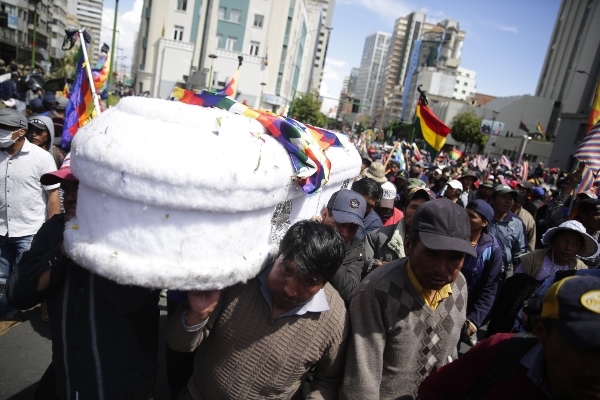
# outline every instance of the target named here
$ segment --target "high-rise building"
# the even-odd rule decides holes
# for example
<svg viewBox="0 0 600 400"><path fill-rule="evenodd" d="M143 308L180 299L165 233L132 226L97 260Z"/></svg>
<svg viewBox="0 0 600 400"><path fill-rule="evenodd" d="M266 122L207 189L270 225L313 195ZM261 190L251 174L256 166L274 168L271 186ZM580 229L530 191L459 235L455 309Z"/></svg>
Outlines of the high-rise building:
<svg viewBox="0 0 600 400"><path fill-rule="evenodd" d="M74 14L78 19L80 24L90 33L92 40L90 47L89 57L92 64L96 61L102 45L100 42L102 21L103 0L69 0L69 7L70 13ZM113 21L105 21L105 23L112 25Z"/></svg>
<svg viewBox="0 0 600 400"><path fill-rule="evenodd" d="M386 63L382 80L378 91L378 95L373 115L375 125L384 127L389 125L393 120L400 120L403 112L403 102L413 97L414 93L404 93L407 77L410 77L407 89L410 89L413 74L421 67L433 67L453 74L460 63L460 58L465 35L465 31L460 31L458 22L454 20L445 20L437 24L426 22L426 14L422 12L413 12L407 16L398 18L395 22L394 31L387 53Z"/></svg>
<svg viewBox="0 0 600 400"><path fill-rule="evenodd" d="M325 62L331 31L334 28L331 26L335 5L335 0L307 0L307 8L316 15L321 14L316 27L318 30L318 35L316 35L312 47L314 49L313 60L313 66L311 69L310 77L307 89L308 92L319 92L322 81Z"/></svg>
<svg viewBox="0 0 600 400"><path fill-rule="evenodd" d="M388 48L391 35L388 33L378 31L368 36L365 41L356 87L355 97L360 100L361 105L359 111L360 114L370 116L374 107L380 81L381 81L385 64L386 52Z"/></svg>
<svg viewBox="0 0 600 400"><path fill-rule="evenodd" d="M352 68L349 76L345 77L340 95L340 100L337 108L336 119L344 123L352 123L351 115L358 113L358 107L354 104L359 104L359 100L355 98L356 85L359 72L359 68Z"/></svg>
<svg viewBox="0 0 600 400"><path fill-rule="evenodd" d="M536 91L536 95L554 100L553 110L545 132L555 141L549 162L550 166L570 169L574 161L573 156L585 134L595 90L600 80L600 2L592 0L572 1L563 0L556 20Z"/></svg>
<svg viewBox="0 0 600 400"><path fill-rule="evenodd" d="M135 47L133 71L137 91L149 91L151 96L164 97L177 85L203 89L207 88L218 89L226 85L237 69L239 57L243 58L238 87L238 100L259 108L277 110L290 103L294 97L309 91L310 83L320 78L320 72L314 68L315 61L321 61L325 50L319 51L321 34L330 28L327 24L333 10L333 1L295 0L176 0L155 1L145 0L139 32Z"/></svg>

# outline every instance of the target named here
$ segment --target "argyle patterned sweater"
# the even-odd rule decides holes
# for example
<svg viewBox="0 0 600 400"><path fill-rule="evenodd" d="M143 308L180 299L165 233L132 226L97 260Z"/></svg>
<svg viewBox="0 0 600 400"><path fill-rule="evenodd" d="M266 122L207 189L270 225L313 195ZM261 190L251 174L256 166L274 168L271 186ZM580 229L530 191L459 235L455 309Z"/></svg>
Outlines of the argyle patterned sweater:
<svg viewBox="0 0 600 400"><path fill-rule="evenodd" d="M451 285L452 295L441 302L435 311L429 307L411 283L406 270L407 257L380 266L367 276L350 297L350 316L352 332L347 355L345 373L341 396L342 399L413 399L417 397L417 390L424 378L447 362L447 357L456 358L460 333L466 318L467 291L466 282L462 274Z"/></svg>
<svg viewBox="0 0 600 400"><path fill-rule="evenodd" d="M167 337L169 346L176 351L185 352L198 348L194 363L194 372L187 386L194 400L245 399L290 399L294 397L312 364L317 363L317 371L312 382L308 399L337 399L342 378L349 326L345 304L337 292L328 282L325 286L325 294L330 310L318 313L313 312L274 319L268 304L261 292L259 280L255 278L245 283L240 283L223 290L219 303L203 329L190 333L183 328L182 315L187 308L187 303L182 304L169 320Z"/></svg>

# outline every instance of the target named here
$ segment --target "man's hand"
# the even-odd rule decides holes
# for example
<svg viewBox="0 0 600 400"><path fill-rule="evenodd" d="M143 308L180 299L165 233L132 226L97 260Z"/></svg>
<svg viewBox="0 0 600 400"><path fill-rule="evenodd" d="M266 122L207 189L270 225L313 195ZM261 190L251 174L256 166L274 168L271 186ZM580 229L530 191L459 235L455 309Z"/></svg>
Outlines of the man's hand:
<svg viewBox="0 0 600 400"><path fill-rule="evenodd" d="M191 291L187 293L189 308L186 314L186 325L191 326L199 324L209 318L219 302L221 294L221 290L216 290L212 291Z"/></svg>
<svg viewBox="0 0 600 400"><path fill-rule="evenodd" d="M582 180L582 170L578 170L568 175L567 180L567 182L565 188L567 192L570 192L577 187Z"/></svg>

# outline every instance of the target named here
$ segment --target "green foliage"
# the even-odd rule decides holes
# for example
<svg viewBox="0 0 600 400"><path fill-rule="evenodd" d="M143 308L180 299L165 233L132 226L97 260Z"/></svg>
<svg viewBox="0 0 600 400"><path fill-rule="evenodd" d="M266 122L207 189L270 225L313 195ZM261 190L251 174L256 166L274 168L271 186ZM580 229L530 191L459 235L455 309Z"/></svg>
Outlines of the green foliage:
<svg viewBox="0 0 600 400"><path fill-rule="evenodd" d="M451 127L452 132L451 135L457 141L466 144L468 149L475 144L479 146L484 146L489 136L482 135L480 132L480 128L482 119L476 116L472 110L465 113L459 114L454 117Z"/></svg>
<svg viewBox="0 0 600 400"><path fill-rule="evenodd" d="M294 99L290 108L291 112L287 115L305 124L313 125L319 127L326 127L328 122L327 116L320 111L320 109L322 104L318 97L313 94L305 93Z"/></svg>

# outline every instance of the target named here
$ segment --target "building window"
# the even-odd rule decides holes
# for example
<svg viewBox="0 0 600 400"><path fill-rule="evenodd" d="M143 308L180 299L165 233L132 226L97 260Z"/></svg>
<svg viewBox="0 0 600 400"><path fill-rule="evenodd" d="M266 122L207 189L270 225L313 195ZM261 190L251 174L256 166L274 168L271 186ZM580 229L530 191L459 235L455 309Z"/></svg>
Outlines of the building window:
<svg viewBox="0 0 600 400"><path fill-rule="evenodd" d="M242 11L233 9L230 12L229 22L240 23L241 21L241 12Z"/></svg>
<svg viewBox="0 0 600 400"><path fill-rule="evenodd" d="M466 91L464 90L463 89L462 94L466 94Z"/></svg>
<svg viewBox="0 0 600 400"><path fill-rule="evenodd" d="M250 44L250 55L258 56L256 55L258 55L260 43L259 42L251 41Z"/></svg>
<svg viewBox="0 0 600 400"><path fill-rule="evenodd" d="M466 82L464 82L464 86L467 86L469 84Z"/></svg>
<svg viewBox="0 0 600 400"><path fill-rule="evenodd" d="M226 10L226 8L220 6L218 9L218 19L223 20L225 20Z"/></svg>
<svg viewBox="0 0 600 400"><path fill-rule="evenodd" d="M235 49L237 42L237 38L235 37L227 37L225 44L225 49L231 51L235 51Z"/></svg>
<svg viewBox="0 0 600 400"><path fill-rule="evenodd" d="M223 48L223 35L221 34L217 34L216 37L217 42L216 47L219 48Z"/></svg>
<svg viewBox="0 0 600 400"><path fill-rule="evenodd" d="M183 32L184 28L183 26L176 26L178 25L174 26L174 30L173 39L175 40L182 41Z"/></svg>
<svg viewBox="0 0 600 400"><path fill-rule="evenodd" d="M252 26L261 28L263 27L264 17L263 15L255 14L254 17L254 25Z"/></svg>
<svg viewBox="0 0 600 400"><path fill-rule="evenodd" d="M467 72L466 77L470 77L470 74L468 73Z"/></svg>
<svg viewBox="0 0 600 400"><path fill-rule="evenodd" d="M182 11L186 11L187 5L187 0L178 0L177 3L177 10Z"/></svg>

